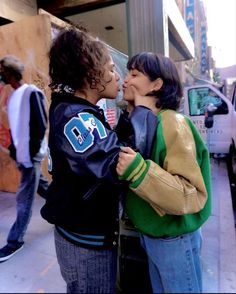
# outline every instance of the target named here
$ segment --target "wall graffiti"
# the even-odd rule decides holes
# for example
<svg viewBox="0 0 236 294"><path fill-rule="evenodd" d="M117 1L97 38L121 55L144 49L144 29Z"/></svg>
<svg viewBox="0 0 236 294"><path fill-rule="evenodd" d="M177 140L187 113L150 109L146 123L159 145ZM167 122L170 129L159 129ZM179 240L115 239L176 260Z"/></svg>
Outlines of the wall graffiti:
<svg viewBox="0 0 236 294"><path fill-rule="evenodd" d="M29 81L27 82L32 83L38 87L43 91L45 92L46 90L49 79L49 77L39 66L40 62L37 61L34 50L29 48L26 51L26 56L27 56L25 64L26 69L28 73Z"/></svg>
<svg viewBox="0 0 236 294"><path fill-rule="evenodd" d="M43 91L45 90L46 86L45 87L45 82L42 76L37 72L36 74L36 78L35 76L32 83L36 86Z"/></svg>

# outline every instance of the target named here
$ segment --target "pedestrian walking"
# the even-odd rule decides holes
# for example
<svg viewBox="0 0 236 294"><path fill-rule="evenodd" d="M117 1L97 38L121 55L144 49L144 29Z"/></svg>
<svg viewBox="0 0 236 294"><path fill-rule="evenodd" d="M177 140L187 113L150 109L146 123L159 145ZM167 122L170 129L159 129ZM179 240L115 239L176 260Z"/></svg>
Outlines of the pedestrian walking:
<svg viewBox="0 0 236 294"><path fill-rule="evenodd" d="M4 247L0 249L0 262L6 261L23 248L24 242L24 237L31 217L34 198L39 185L40 177L42 182L41 188L41 193L45 198L45 192L48 185L47 179L41 173L41 163L46 154L47 146L47 142L45 134L47 126L46 99L42 91L34 85L25 83L23 79L24 65L16 56L11 55L7 55L0 60L0 75L3 83L11 85L13 91L8 100L7 111L11 137L11 144L9 147L10 156L15 160L21 176L18 190L16 194L16 219L10 230L7 239L7 243Z"/></svg>

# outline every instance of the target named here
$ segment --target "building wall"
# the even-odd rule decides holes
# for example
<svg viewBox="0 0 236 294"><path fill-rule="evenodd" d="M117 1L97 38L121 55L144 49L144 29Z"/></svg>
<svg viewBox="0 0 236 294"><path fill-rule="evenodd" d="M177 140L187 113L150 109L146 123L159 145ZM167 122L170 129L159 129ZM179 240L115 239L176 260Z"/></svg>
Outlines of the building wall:
<svg viewBox="0 0 236 294"><path fill-rule="evenodd" d="M181 14L183 17L184 19L185 11L185 0L175 0L178 7L181 13Z"/></svg>
<svg viewBox="0 0 236 294"><path fill-rule="evenodd" d="M207 36L207 20L204 6L202 0L185 0L185 19L186 23L194 42L195 46L195 58L192 60L186 63L188 67L192 74L198 78L210 79L211 72L210 69L212 68L213 64L210 47L208 47Z"/></svg>

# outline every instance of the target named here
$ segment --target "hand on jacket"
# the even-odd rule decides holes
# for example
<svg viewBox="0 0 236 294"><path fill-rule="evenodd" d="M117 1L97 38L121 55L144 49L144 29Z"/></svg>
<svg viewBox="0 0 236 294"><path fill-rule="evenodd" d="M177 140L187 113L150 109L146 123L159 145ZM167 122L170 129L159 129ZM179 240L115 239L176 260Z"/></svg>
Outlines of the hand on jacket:
<svg viewBox="0 0 236 294"><path fill-rule="evenodd" d="M123 175L125 171L132 162L136 156L137 153L132 149L129 147L121 147L121 151L119 153L118 163L116 169L117 172L119 176Z"/></svg>

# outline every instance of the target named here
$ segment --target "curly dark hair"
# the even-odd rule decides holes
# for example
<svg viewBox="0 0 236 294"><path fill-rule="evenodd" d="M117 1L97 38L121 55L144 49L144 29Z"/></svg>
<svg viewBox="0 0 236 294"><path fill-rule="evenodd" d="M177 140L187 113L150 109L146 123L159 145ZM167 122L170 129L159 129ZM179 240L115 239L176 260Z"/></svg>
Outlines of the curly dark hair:
<svg viewBox="0 0 236 294"><path fill-rule="evenodd" d="M94 89L99 84L104 86L102 78L104 73L103 67L110 57L109 52L106 46L103 42L98 40L86 31L80 30L74 26L70 26L62 29L54 40L49 51L49 75L51 80L49 85L52 90L61 90L70 89L71 92L75 92L78 89L84 89L88 83L90 87Z"/></svg>
<svg viewBox="0 0 236 294"><path fill-rule="evenodd" d="M156 80L157 78L161 78L163 81L163 85L158 91L154 91L145 95L151 95L157 98L156 106L157 108L177 110L179 108L183 93L182 85L180 79L177 68L174 63L171 59L160 54L156 54L151 52L141 52L131 57L127 64L127 69L130 70L135 69L141 72L145 75L152 81Z"/></svg>

